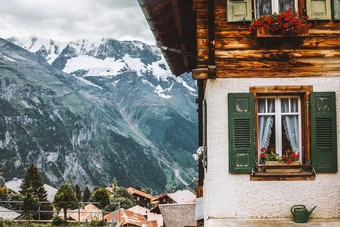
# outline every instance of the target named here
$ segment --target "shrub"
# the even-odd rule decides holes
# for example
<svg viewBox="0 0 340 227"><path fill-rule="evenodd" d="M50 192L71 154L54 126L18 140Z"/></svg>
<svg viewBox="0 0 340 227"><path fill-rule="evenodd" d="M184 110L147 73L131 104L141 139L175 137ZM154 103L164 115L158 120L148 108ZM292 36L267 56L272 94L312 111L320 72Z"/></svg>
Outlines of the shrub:
<svg viewBox="0 0 340 227"><path fill-rule="evenodd" d="M56 226L61 225L62 225L63 221L63 219L62 218L58 216L54 216L52 219L52 224Z"/></svg>
<svg viewBox="0 0 340 227"><path fill-rule="evenodd" d="M105 225L105 222L102 220L93 220L89 223L89 227L101 227Z"/></svg>

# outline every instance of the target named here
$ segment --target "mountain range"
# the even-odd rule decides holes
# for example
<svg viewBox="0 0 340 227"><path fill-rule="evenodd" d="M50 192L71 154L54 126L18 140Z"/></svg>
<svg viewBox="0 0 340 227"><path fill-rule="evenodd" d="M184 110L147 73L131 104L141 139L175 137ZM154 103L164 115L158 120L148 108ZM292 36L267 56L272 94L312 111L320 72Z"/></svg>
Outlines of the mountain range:
<svg viewBox="0 0 340 227"><path fill-rule="evenodd" d="M160 50L156 47L137 41L119 41L111 39L105 39L93 41L84 39L72 42L61 42L36 38L24 39L11 38L6 40L0 38L0 161L4 177L8 180L14 177L21 177L30 162L34 162L40 169L45 182L55 186L61 185L68 178L75 184L95 186L108 186L116 176L119 185L128 186L139 184L156 192L169 191L189 186L196 175L196 164L192 157L197 147L197 117L195 99L197 95L196 85L189 74L178 77L172 75Z"/></svg>

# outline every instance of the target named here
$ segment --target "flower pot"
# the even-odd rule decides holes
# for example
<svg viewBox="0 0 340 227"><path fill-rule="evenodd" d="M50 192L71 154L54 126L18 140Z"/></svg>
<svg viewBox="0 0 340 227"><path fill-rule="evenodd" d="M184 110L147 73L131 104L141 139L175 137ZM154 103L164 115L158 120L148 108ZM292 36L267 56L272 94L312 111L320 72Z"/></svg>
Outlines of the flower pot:
<svg viewBox="0 0 340 227"><path fill-rule="evenodd" d="M256 32L256 36L259 37L300 37L309 36L309 28L308 24L301 24L301 25L297 27L297 31L296 33L284 34L274 34L270 33L270 31L261 26L257 27Z"/></svg>
<svg viewBox="0 0 340 227"><path fill-rule="evenodd" d="M282 161L281 162L277 161L265 161L264 163L264 167L267 173L268 172L300 172L300 165L301 165L299 161L294 161L290 163L286 163Z"/></svg>

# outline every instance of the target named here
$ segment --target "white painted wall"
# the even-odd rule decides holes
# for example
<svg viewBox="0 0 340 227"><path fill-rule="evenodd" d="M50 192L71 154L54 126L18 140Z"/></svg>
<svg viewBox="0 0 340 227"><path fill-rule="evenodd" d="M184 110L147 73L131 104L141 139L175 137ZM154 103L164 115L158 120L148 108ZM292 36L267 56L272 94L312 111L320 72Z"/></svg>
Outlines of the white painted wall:
<svg viewBox="0 0 340 227"><path fill-rule="evenodd" d="M222 79L208 80L206 89L207 113L207 127L208 167L205 177L204 186L205 226L216 226L214 220L219 219L237 218L241 219L252 218L291 218L290 207L296 204L303 204L309 209L316 205L318 206L311 215L311 218L340 218L340 77L333 77L331 78L277 78L259 79ZM315 181L250 181L250 174L229 174L228 139L228 93L238 93L242 92L249 93L249 86L275 86L277 85L285 86L294 85L313 85L314 91L336 91L337 122L338 164L338 172L333 174L317 174Z"/></svg>

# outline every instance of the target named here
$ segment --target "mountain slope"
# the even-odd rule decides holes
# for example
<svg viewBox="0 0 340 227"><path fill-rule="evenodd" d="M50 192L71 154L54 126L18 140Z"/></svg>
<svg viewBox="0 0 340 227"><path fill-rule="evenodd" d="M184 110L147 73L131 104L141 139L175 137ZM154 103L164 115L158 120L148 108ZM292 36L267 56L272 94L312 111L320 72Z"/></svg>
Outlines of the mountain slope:
<svg viewBox="0 0 340 227"><path fill-rule="evenodd" d="M194 101L196 90L194 83L186 77L176 78L170 74L166 64L159 50L154 47L138 42L121 42L114 40L105 40L95 43L84 40L65 44L35 39L22 42L12 39L10 40L34 52L35 56L14 45L1 40L0 56L1 68L0 74L1 88L1 116L0 147L3 151L0 160L10 172L4 170L5 176L10 177L20 174L29 161L34 160L41 167L52 184L60 184L67 176L77 183L83 182L94 185L104 185L110 183L113 177L117 177L120 184L128 186L138 184L160 191L183 187L195 176L194 162L191 155L195 149L197 136L195 106Z"/></svg>

